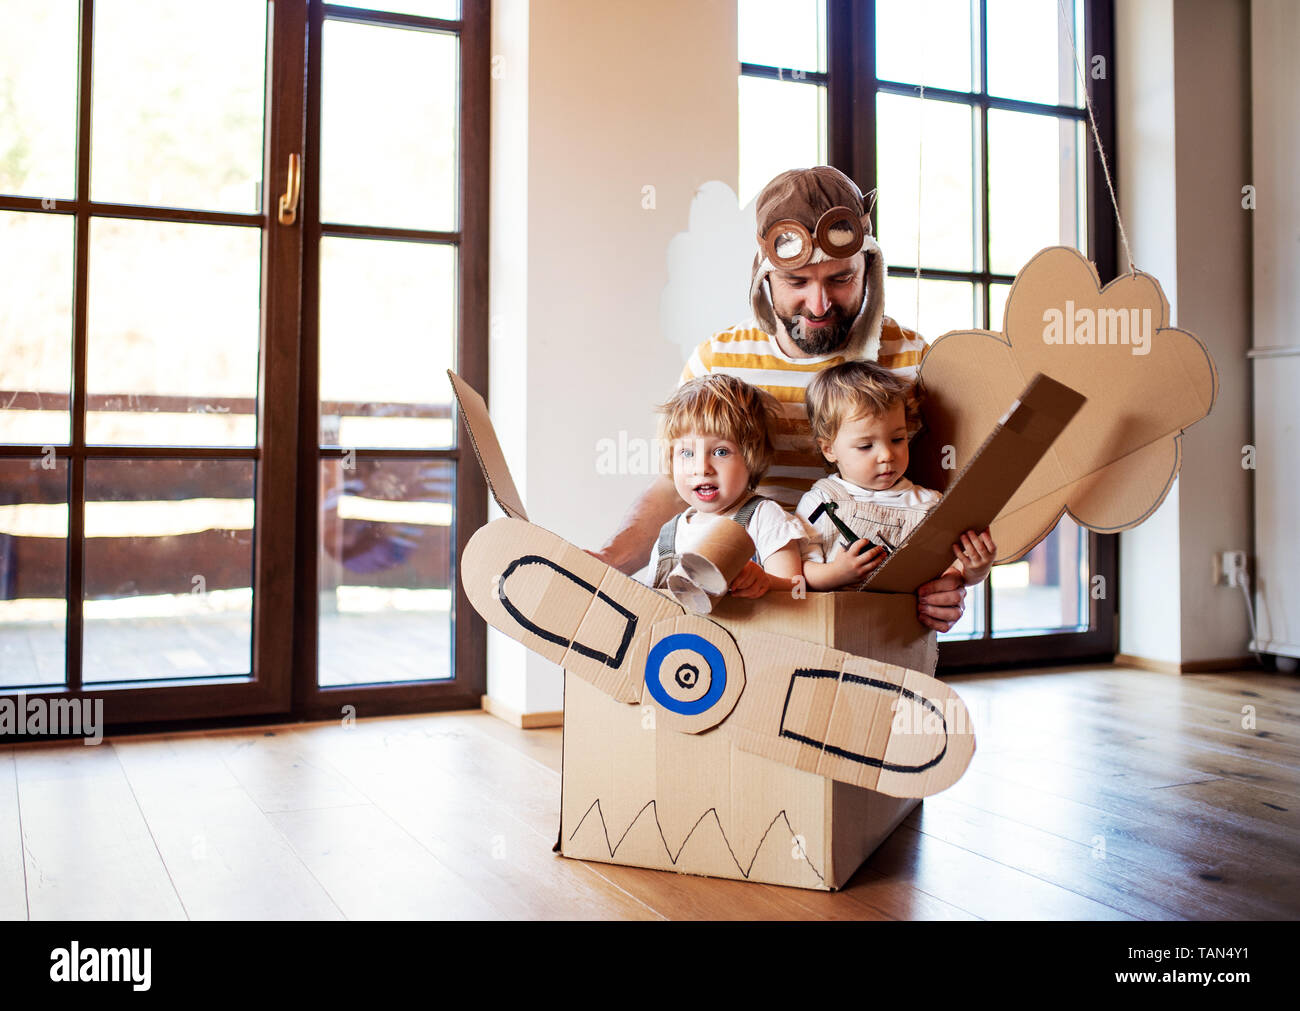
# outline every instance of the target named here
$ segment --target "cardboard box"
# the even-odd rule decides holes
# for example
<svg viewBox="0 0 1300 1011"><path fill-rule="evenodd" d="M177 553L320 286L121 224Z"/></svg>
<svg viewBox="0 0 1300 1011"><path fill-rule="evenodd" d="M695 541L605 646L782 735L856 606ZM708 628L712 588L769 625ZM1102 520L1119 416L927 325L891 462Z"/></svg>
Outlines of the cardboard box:
<svg viewBox="0 0 1300 1011"><path fill-rule="evenodd" d="M453 374L451 381L490 488L506 516L476 531L461 558L462 579L470 601L488 622L566 669L560 839L555 847L566 856L819 889L839 888L919 801L960 778L974 751L974 730L957 693L932 677L937 657L935 635L919 624L912 593L860 592L770 594L758 601L721 597L709 618L687 612L668 595L636 583L552 533L530 523L502 457L482 398ZM1038 408L1079 400L1070 390L1049 381L1032 383L1017 411L987 439L985 470L1032 436L1044 448L1071 412ZM981 453L959 479L979 481ZM983 504L991 517L999 507L996 493ZM1035 424L1017 425L1014 419L1033 415Z"/></svg>
<svg viewBox="0 0 1300 1011"><path fill-rule="evenodd" d="M581 678L566 673L563 772L559 851L566 857L824 890L840 888L920 801L895 797L798 769L742 750L732 740L714 733L684 734L656 728L653 707L620 704ZM724 597L709 616L727 629L764 629L932 674L937 654L935 635L916 623L915 600L910 594L810 593L804 601L776 594L758 601Z"/></svg>

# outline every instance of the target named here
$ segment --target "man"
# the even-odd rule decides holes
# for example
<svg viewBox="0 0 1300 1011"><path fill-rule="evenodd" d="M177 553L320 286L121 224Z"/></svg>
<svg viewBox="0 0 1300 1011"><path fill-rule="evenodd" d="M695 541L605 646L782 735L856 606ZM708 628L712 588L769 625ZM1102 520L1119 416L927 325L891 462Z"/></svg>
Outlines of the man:
<svg viewBox="0 0 1300 1011"><path fill-rule="evenodd" d="M714 335L695 349L678 382L716 371L734 375L770 392L783 407L782 428L774 434L775 460L759 490L792 510L803 493L827 470L811 434L803 399L806 385L819 370L852 359L869 359L912 381L928 346L921 338L883 315L884 264L882 252L870 233L870 221L860 189L845 175L831 166L782 172L761 191L756 204L759 248L754 261L750 294L754 320ZM643 566L661 526L685 507L669 476L660 476L632 507L618 531L595 556L628 574ZM927 627L946 632L963 615L965 588L960 577L946 576L918 588L918 619Z"/></svg>

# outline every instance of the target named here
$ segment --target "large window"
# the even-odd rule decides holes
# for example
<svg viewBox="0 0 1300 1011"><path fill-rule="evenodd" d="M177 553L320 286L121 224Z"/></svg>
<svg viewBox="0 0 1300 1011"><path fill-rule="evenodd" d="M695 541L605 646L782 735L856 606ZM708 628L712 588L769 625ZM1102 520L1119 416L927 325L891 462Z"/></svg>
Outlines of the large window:
<svg viewBox="0 0 1300 1011"><path fill-rule="evenodd" d="M738 49L742 66L739 81L739 200L743 206L753 200L766 182L787 168L827 163L827 13L825 0L738 0Z"/></svg>
<svg viewBox="0 0 1300 1011"><path fill-rule="evenodd" d="M185 0L0 0L0 261L9 293L0 312L0 692L104 698L107 723L271 713L317 715L475 704L482 689L482 644L467 622L457 623L456 545L486 514L477 465L463 469L444 370L453 366L481 384L485 367L487 0L414 0L371 11L298 0L228 0L217 9Z"/></svg>
<svg viewBox="0 0 1300 1011"><path fill-rule="evenodd" d="M1000 328L1005 300L1016 273L1040 247L1059 244L1077 247L1096 262L1104 282L1115 273L1113 219L1091 136L1076 61L1086 70L1104 144L1113 151L1110 79L1110 4L1080 0L1050 0L738 0L740 200L747 204L771 176L788 167L825 163L840 167L866 191L877 190L874 224L887 261L885 312L931 341L952 329ZM1114 652L1114 539L1082 531L1067 517L1020 561L995 568L989 580L971 593L963 620L942 638L944 667L1104 655Z"/></svg>

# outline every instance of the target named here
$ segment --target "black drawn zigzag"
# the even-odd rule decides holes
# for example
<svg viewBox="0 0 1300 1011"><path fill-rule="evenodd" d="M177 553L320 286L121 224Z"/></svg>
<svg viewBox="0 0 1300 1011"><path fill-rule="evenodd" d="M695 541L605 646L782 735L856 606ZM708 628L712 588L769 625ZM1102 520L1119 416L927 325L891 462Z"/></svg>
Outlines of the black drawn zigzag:
<svg viewBox="0 0 1300 1011"><path fill-rule="evenodd" d="M784 808L775 816L760 840L747 866L742 866L720 822L716 809L712 807L703 813L684 838L676 854L671 853L658 817L656 801L652 799L641 808L616 843L611 844L599 797L597 798L584 814L569 837L571 841L594 808L598 813L611 860L632 828L647 809L654 808L655 823L670 863L675 866L685 846L701 823L712 814L732 858L740 874L747 879L768 835L779 820L784 820L792 838L798 836L791 825ZM824 877L805 852L804 859L819 881L825 884Z"/></svg>

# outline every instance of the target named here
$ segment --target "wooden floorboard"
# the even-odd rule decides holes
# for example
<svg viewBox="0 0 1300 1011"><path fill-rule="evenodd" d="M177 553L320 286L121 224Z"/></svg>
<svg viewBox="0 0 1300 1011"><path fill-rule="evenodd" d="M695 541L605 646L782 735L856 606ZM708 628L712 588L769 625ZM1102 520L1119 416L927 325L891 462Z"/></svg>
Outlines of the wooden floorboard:
<svg viewBox="0 0 1300 1011"><path fill-rule="evenodd" d="M513 750L471 730L454 713L374 725L359 721L353 729L322 727L293 733L305 751L345 775L365 796L502 917L550 919L593 918L657 918L661 915L600 877L580 863L556 858L551 851L558 823L559 775Z"/></svg>
<svg viewBox="0 0 1300 1011"><path fill-rule="evenodd" d="M974 768L944 796L954 804L988 812L1024 828L1026 833L1047 832L1085 847L1091 858L1108 862L1118 859L1141 869L1136 891L1164 906L1167 881L1178 891L1190 891L1192 899L1170 911L1181 917L1258 918L1266 913L1270 903L1256 876L1289 858L1274 839L1226 824L1186 807L1182 816L1161 814L1161 810L1115 794L1108 800L1092 796L1093 804L1032 786L1011 784L995 775ZM1240 861L1227 880L1211 883L1210 877L1224 878L1225 863L1236 851L1253 851L1270 855L1246 864ZM938 806L926 804L927 816Z"/></svg>
<svg viewBox="0 0 1300 1011"><path fill-rule="evenodd" d="M223 758L231 738L197 734L143 740L119 739L111 744L129 778L180 897L192 919L342 919L344 914ZM266 795L286 771L268 763ZM261 731L238 735L248 748L256 748L263 738Z"/></svg>
<svg viewBox="0 0 1300 1011"><path fill-rule="evenodd" d="M971 707L980 743L967 775L915 811L837 894L565 859L551 852L558 830L562 730L521 730L479 711L117 738L97 747L47 742L0 747L0 918L387 919L1160 919L1296 919L1300 907L1300 677L1255 673L1178 676L1102 666L953 677L950 681Z"/></svg>
<svg viewBox="0 0 1300 1011"><path fill-rule="evenodd" d="M14 751L22 832L28 912L31 919L147 920L186 919L186 912L114 748L75 744L65 747Z"/></svg>
<svg viewBox="0 0 1300 1011"><path fill-rule="evenodd" d="M16 770L12 747L2 747L0 751L0 920L27 919L26 881L23 860L23 850L18 802Z"/></svg>

